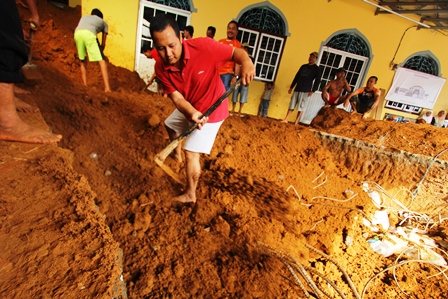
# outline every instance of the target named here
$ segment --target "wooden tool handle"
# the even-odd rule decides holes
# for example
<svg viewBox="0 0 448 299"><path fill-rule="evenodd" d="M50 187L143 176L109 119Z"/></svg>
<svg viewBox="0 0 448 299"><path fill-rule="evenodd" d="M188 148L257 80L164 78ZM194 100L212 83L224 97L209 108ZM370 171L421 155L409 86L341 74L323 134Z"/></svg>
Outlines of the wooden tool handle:
<svg viewBox="0 0 448 299"><path fill-rule="evenodd" d="M28 62L30 65L32 58L32 53L33 39L35 31L36 30L34 30L30 28L29 33L29 44L30 42L29 47L28 58Z"/></svg>

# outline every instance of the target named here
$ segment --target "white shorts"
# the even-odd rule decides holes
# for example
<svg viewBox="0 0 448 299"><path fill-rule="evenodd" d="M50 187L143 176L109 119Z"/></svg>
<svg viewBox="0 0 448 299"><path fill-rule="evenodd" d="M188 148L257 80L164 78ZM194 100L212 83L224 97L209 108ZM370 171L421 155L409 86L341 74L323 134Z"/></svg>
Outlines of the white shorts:
<svg viewBox="0 0 448 299"><path fill-rule="evenodd" d="M222 125L223 121L213 123L207 123L203 126L201 130L195 129L186 139L183 148L185 150L198 153L210 154L212 148L218 132L221 125ZM193 122L188 121L184 114L177 109L175 109L169 117L164 122L166 126L173 130L177 133L180 134L187 130Z"/></svg>
<svg viewBox="0 0 448 299"><path fill-rule="evenodd" d="M309 97L308 92L293 92L293 95L292 95L289 107L289 110L294 110L297 104L298 110L299 111L304 111L306 108Z"/></svg>

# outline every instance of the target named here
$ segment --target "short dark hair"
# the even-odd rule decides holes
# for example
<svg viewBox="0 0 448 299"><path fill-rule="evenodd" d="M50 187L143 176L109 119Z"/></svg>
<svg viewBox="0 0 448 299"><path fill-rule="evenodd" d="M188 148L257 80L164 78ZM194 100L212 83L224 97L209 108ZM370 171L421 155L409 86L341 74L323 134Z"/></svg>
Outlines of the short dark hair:
<svg viewBox="0 0 448 299"><path fill-rule="evenodd" d="M229 22L228 25L233 23L234 24L235 24L238 31L239 27L238 22L237 22L233 20Z"/></svg>
<svg viewBox="0 0 448 299"><path fill-rule="evenodd" d="M187 26L186 26L184 30L189 32L191 37L193 37L194 31L194 27L190 25L189 25Z"/></svg>
<svg viewBox="0 0 448 299"><path fill-rule="evenodd" d="M210 30L213 35L214 36L216 32L216 28L214 26L210 26L206 29L209 30Z"/></svg>
<svg viewBox="0 0 448 299"><path fill-rule="evenodd" d="M142 53L149 51L153 50L152 49L152 48L148 42L147 44L145 44L142 48Z"/></svg>
<svg viewBox="0 0 448 299"><path fill-rule="evenodd" d="M99 9L95 8L91 11L91 15L94 15L100 17L102 20L103 18L103 14Z"/></svg>
<svg viewBox="0 0 448 299"><path fill-rule="evenodd" d="M180 32L178 24L170 15L166 14L158 14L150 20L150 33L151 37L153 37L153 33L156 32L160 32L164 30L169 26L172 27L176 35L176 36L180 38Z"/></svg>
<svg viewBox="0 0 448 299"><path fill-rule="evenodd" d="M370 76L369 79L372 78L376 79L375 80L375 82L378 82L378 77L374 76Z"/></svg>

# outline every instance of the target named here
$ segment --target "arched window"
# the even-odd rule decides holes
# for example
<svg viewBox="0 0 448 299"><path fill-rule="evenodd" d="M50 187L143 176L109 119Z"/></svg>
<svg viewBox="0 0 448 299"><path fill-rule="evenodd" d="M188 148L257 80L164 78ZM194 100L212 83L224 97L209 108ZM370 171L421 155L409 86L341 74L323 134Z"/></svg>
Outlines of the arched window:
<svg viewBox="0 0 448 299"><path fill-rule="evenodd" d="M262 31L268 32L279 35L284 36L285 34L285 24L281 16L274 11L268 7L260 7L258 8L254 8L250 10L243 13L243 15L239 19L239 24L243 26L250 28L256 28Z"/></svg>
<svg viewBox="0 0 448 299"><path fill-rule="evenodd" d="M240 13L237 19L239 26L239 32L237 38L240 42L249 44L249 55L254 59L254 63L256 70L256 74L255 79L266 81L274 81L277 73L287 34L287 24L283 15L278 9L268 2L253 5L248 7Z"/></svg>
<svg viewBox="0 0 448 299"><path fill-rule="evenodd" d="M358 36L352 33L346 33L342 34L339 34L331 38L326 45L326 46L343 51L351 53L362 56L369 57L370 53L369 49L365 41Z"/></svg>
<svg viewBox="0 0 448 299"><path fill-rule="evenodd" d="M371 57L371 53L369 45L359 32L353 31L338 33L334 35L325 43L320 56L319 66L322 72L322 76L320 90L322 90L328 82L334 78L336 70L342 67L347 70L346 78L353 90L361 87L362 81L365 76L366 70Z"/></svg>
<svg viewBox="0 0 448 299"><path fill-rule="evenodd" d="M153 2L155 3L164 5L170 7L177 8L182 10L191 11L190 6L190 1L186 0L149 0L149 2Z"/></svg>
<svg viewBox="0 0 448 299"><path fill-rule="evenodd" d="M438 64L432 57L425 55L415 55L411 57L403 64L403 67L418 71L429 74L437 76L439 76L439 69Z"/></svg>

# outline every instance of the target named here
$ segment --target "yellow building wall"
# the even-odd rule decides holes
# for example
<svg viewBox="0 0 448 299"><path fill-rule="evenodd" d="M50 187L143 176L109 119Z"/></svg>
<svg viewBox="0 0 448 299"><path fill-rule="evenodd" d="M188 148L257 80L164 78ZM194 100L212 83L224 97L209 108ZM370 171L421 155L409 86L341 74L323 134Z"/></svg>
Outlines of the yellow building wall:
<svg viewBox="0 0 448 299"><path fill-rule="evenodd" d="M412 28L408 30L399 44L405 30L416 24L392 14L374 15L376 8L364 2L357 0L302 0L298 1L282 0L259 1L249 0L192 0L193 6L197 11L192 13L191 24L195 29L194 37L205 36L206 28L211 25L218 28L214 39L218 40L226 37L226 26L229 21L237 18L241 11L250 6L258 3L274 5L286 18L289 36L287 37L283 54L276 79L276 85L269 110L269 116L276 118L283 118L288 108L290 97L287 91L296 72L302 64L307 63L309 54L314 51L320 52L322 45L337 31L355 29L360 32L370 45L373 56L364 84L369 76L374 75L379 78L376 87L388 90L391 85L395 73L389 66L397 50L394 62L398 64L402 63L410 56L421 51L431 51L440 62L441 77L448 73L448 57L446 53L448 42L446 35L434 30ZM135 0L122 1L118 0L82 0L83 14L89 13L91 9L96 7L103 11L105 20L109 25L109 34L106 54L113 64L133 70L135 55L139 1ZM254 82L250 84L248 103L244 107L243 113L257 114L258 108L264 85L260 82ZM448 109L448 84L445 84L433 110ZM409 114L383 108L383 113L391 113L417 118ZM407 16L417 18L412 15Z"/></svg>
<svg viewBox="0 0 448 299"><path fill-rule="evenodd" d="M91 13L92 9L97 8L103 13L103 18L107 23L109 32L106 43L105 54L109 59L110 63L130 70L134 70L135 50L137 31L138 17L139 1L133 0L82 0L82 15L87 15Z"/></svg>

